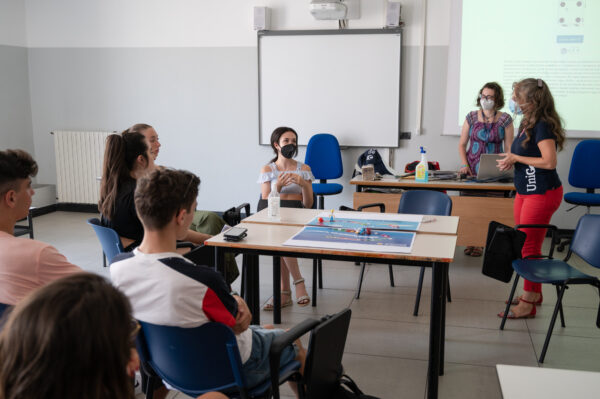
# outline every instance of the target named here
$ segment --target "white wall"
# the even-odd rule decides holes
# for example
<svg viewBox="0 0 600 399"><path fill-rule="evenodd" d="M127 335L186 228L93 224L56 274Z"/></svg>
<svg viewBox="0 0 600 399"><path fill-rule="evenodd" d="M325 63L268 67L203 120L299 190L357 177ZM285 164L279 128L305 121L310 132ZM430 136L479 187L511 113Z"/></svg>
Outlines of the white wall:
<svg viewBox="0 0 600 399"><path fill-rule="evenodd" d="M0 45L19 46L26 46L27 41L26 36L25 11L25 3L21 0L2 0L0 3Z"/></svg>
<svg viewBox="0 0 600 399"><path fill-rule="evenodd" d="M25 15L25 4L19 0L2 0L0 4L0 150L8 148L20 148L32 153L34 152L29 92L29 85L27 68L28 64L26 44Z"/></svg>
<svg viewBox="0 0 600 399"><path fill-rule="evenodd" d="M158 0L104 0L100 2L73 0L25 0L27 20L28 46L33 47L199 47L256 46L256 36L252 28L253 6L268 6L271 10L271 30L293 29L337 29L337 21L316 21L308 11L309 0L174 0L170 1ZM427 45L447 45L449 28L449 0L428 0L429 12L427 38ZM384 25L385 0L361 0L361 19L350 21L349 28L380 28ZM403 2L403 18L407 23L404 39L404 45L416 45L420 44L421 14L421 0L408 0Z"/></svg>
<svg viewBox="0 0 600 399"><path fill-rule="evenodd" d="M98 129L121 130L137 122L151 123L156 127L163 143L159 163L192 170L203 178L198 207L219 211L242 202L250 202L254 210L258 194L257 175L260 168L272 155L270 148L258 145L256 33L252 29L252 6L266 5L271 8L271 29L337 29L337 21L315 21L308 11L308 0L210 0L140 0L95 2L76 0L25 0L26 38L29 51L29 74L35 154L41 166L39 181L43 183L55 182L54 161L50 131L56 129ZM450 17L450 0L428 0L426 26L425 80L423 98L422 134L402 143L394 152L396 169L402 169L404 164L418 158L418 145L428 146L430 159L439 161L444 169L458 168L459 162L457 151L458 137L441 136L444 110ZM402 15L406 25L403 41L401 96L401 130L415 133L421 32L422 1L417 0L403 1ZM378 28L383 25L385 0L361 0L361 19L350 21L349 28ZM345 189L343 194L326 199L326 208L352 203L353 188L347 184L357 157L365 149L354 148L343 151ZM559 173L565 184L572 150L577 141L569 141L566 151L559 155ZM560 210L553 220L563 228L573 227L580 212L567 214ZM298 158L304 159L303 147ZM382 155L387 159L387 150L382 150ZM308 136L316 132L299 132Z"/></svg>

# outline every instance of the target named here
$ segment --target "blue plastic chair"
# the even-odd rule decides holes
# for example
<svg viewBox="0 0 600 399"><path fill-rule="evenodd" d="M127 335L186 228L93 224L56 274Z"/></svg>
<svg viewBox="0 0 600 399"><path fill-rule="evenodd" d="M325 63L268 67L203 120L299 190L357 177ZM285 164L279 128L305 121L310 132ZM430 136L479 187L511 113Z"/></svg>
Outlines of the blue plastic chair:
<svg viewBox="0 0 600 399"><path fill-rule="evenodd" d="M587 284L595 286L598 290L600 296L600 281L597 277L588 275L570 266L567 262L574 253L593 267L600 268L600 247L597 243L600 239L600 215L585 214L578 222L569 251L563 261L552 258L554 247L554 239L552 242L549 256L545 259L518 259L513 261L512 266L515 271L516 275L500 327L501 331L504 327L510 306L512 301L520 276L532 282L555 285L557 293L557 300L540 357L539 362L543 364L558 312L560 311L562 327L565 327L564 316L562 308L562 299L565 291L570 284ZM599 307L595 325L600 329L600 305ZM555 226L542 225L524 225L519 227L551 227L555 229Z"/></svg>
<svg viewBox="0 0 600 399"><path fill-rule="evenodd" d="M402 193L397 213L410 214L435 215L446 216L450 216L452 209L452 202L449 196L442 192L426 190L410 190ZM417 292L413 315L417 317L419 308L425 268L421 267ZM447 287L447 296L448 302L451 302L449 281ZM390 271L390 277L393 282L393 275Z"/></svg>
<svg viewBox="0 0 600 399"><path fill-rule="evenodd" d="M343 188L342 184L332 183L327 183L327 179L336 179L342 177L343 173L343 167L340 148L337 138L330 134L321 133L311 137L307 146L305 159L305 163L311 167L312 172L316 179L319 179L319 183L313 183L313 191L318 198L318 209L324 209L324 196L338 194L342 192Z"/></svg>
<svg viewBox="0 0 600 399"><path fill-rule="evenodd" d="M100 220L97 218L91 218L86 221L94 230L101 244L104 256L103 257L103 266L105 267L112 262L113 258L124 251L120 238L116 231L108 227L102 226Z"/></svg>
<svg viewBox="0 0 600 399"><path fill-rule="evenodd" d="M185 328L140 322L141 330L137 338L136 343L142 364L142 372L146 379L146 399L152 399L154 388L163 380L175 389L193 397L209 392L216 391L222 392L231 397L251 398L263 396L272 391L272 380L282 383L290 379L299 380L300 363L295 361L279 366L279 373L255 387L248 387L242 372L242 364L235 336L230 328L221 323L211 322L195 328ZM318 321L309 319L293 328L303 334L317 325ZM278 396L278 388L274 393Z"/></svg>
<svg viewBox="0 0 600 399"><path fill-rule="evenodd" d="M572 157L568 179L569 184L574 187L585 189L587 192L569 192L564 194L564 201L575 206L566 211L570 211L578 206L586 206L589 214L591 206L600 206L600 193L596 193L595 190L600 188L600 176L597 172L600 168L600 140L583 140L577 144ZM556 249L561 253L565 247L571 240L567 240L560 243ZM570 238L570 235L560 235L564 238Z"/></svg>
<svg viewBox="0 0 600 399"><path fill-rule="evenodd" d="M12 306L7 304L1 303L0 304L0 332L6 320L6 317L4 317L5 313L9 313L7 311L12 308Z"/></svg>

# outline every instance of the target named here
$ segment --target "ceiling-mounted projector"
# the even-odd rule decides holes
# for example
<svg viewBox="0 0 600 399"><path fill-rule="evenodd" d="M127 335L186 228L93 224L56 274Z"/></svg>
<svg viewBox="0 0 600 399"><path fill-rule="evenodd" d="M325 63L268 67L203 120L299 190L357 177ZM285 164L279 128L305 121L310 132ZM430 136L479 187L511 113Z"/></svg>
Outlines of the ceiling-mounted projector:
<svg viewBox="0 0 600 399"><path fill-rule="evenodd" d="M309 7L309 9L314 18L318 20L342 20L346 18L347 10L347 6L340 1L342 0L311 0Z"/></svg>

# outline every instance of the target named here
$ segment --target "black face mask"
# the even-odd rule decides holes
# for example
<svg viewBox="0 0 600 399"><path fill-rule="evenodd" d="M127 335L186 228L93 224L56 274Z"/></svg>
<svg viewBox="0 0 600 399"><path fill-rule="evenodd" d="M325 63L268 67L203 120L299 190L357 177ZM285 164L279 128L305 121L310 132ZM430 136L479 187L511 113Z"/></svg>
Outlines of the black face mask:
<svg viewBox="0 0 600 399"><path fill-rule="evenodd" d="M296 152L297 151L297 147L293 144L289 144L282 147L281 148L281 152L282 156L288 159L291 159Z"/></svg>

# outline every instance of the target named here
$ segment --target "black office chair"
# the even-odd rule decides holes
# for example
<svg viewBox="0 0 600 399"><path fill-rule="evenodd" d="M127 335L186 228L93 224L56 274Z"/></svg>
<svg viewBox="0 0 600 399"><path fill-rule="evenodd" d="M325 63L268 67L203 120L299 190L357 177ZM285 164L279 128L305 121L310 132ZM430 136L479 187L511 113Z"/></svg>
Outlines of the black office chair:
<svg viewBox="0 0 600 399"><path fill-rule="evenodd" d="M402 193L397 213L412 214L450 216L452 209L452 202L449 196L442 192L426 190L410 190ZM419 307L425 268L421 267L417 292L413 315L418 316ZM450 287L448 281L447 290L447 296L448 302L451 302Z"/></svg>
<svg viewBox="0 0 600 399"><path fill-rule="evenodd" d="M0 304L0 332L7 318L9 313L12 308L12 306L7 304L1 303Z"/></svg>

